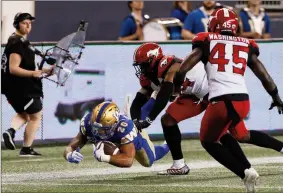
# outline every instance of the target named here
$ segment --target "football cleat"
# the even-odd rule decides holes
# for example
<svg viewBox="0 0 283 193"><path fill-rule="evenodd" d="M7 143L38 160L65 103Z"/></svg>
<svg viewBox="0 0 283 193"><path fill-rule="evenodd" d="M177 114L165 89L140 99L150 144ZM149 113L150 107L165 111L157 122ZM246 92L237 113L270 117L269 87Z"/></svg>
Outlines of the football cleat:
<svg viewBox="0 0 283 193"><path fill-rule="evenodd" d="M158 172L158 175L187 175L189 173L190 169L186 164L181 168L174 168L174 166L170 166L172 167L168 169L163 171Z"/></svg>
<svg viewBox="0 0 283 193"><path fill-rule="evenodd" d="M6 148L11 150L15 150L16 148L14 140L15 135L14 132L13 133L11 129L9 129L7 130L3 133L3 137L4 143Z"/></svg>
<svg viewBox="0 0 283 193"><path fill-rule="evenodd" d="M24 151L22 148L19 154L21 157L30 157L37 156L41 156L43 155L35 151L31 148L27 151Z"/></svg>
<svg viewBox="0 0 283 193"><path fill-rule="evenodd" d="M247 193L255 193L256 191L255 186L257 181L259 177L259 175L256 171L255 169L251 168L249 169L247 169L243 172L245 173L244 184L246 188Z"/></svg>

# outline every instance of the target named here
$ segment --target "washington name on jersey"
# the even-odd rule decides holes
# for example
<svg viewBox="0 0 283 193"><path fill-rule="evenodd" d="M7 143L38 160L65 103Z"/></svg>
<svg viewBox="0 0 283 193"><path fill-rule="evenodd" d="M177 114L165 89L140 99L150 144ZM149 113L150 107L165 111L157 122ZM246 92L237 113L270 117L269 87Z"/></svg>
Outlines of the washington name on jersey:
<svg viewBox="0 0 283 193"><path fill-rule="evenodd" d="M245 82L244 76L247 65L250 58L253 53L259 55L258 47L254 41L244 38L218 34L207 32L199 33L193 40L193 49L197 48L201 48L203 52L202 62L205 64L205 68L207 73L209 88L209 99L219 96L230 94L248 94L247 88Z"/></svg>

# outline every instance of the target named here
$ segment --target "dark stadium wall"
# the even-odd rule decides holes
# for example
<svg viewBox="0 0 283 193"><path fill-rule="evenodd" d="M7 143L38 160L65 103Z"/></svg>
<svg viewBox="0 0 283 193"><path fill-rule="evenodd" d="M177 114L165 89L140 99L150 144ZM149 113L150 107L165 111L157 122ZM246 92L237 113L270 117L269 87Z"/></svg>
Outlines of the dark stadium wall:
<svg viewBox="0 0 283 193"><path fill-rule="evenodd" d="M35 14L36 20L33 26L33 30L30 36L30 40L34 42L45 41L57 41L65 35L72 32L77 29L80 20L85 20L89 22L89 27L87 35L87 40L117 40L122 20L126 17L129 12L126 1L121 2L111 1L57 1L35 1ZM172 8L172 1L146 1L145 4L144 12L152 17L168 17ZM273 37L279 37L280 33L283 30L283 22L281 18L281 21L271 22L272 34ZM201 2L191 1L192 8L196 8L201 5ZM233 6L235 2L227 1L223 1L223 3ZM278 30L278 26L282 28L281 30Z"/></svg>

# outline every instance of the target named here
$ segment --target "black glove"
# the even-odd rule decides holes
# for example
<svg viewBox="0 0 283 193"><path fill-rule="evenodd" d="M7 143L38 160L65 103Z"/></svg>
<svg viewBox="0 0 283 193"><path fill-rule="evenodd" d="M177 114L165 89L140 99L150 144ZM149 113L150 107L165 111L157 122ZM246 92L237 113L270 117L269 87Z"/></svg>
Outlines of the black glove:
<svg viewBox="0 0 283 193"><path fill-rule="evenodd" d="M138 119L133 120L133 121L139 132L143 131L141 130L148 127L151 125L152 122L148 117L144 120L136 120Z"/></svg>
<svg viewBox="0 0 283 193"><path fill-rule="evenodd" d="M274 108L276 106L278 110L279 115L280 114L283 114L283 103L279 97L276 97L271 104L270 108L268 109L270 110Z"/></svg>

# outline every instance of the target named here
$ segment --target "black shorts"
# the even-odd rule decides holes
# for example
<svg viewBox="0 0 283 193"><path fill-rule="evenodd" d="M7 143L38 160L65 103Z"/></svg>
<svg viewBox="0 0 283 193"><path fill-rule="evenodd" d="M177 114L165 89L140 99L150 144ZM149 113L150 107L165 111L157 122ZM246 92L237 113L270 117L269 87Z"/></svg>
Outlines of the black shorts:
<svg viewBox="0 0 283 193"><path fill-rule="evenodd" d="M32 97L34 98L28 97L12 97L6 96L8 101L13 108L17 113L21 113L25 112L28 114L32 114L40 112L42 109L42 98L40 97Z"/></svg>

